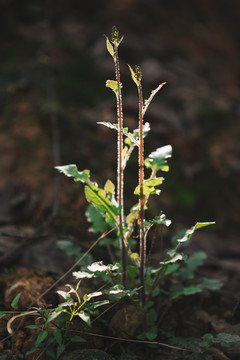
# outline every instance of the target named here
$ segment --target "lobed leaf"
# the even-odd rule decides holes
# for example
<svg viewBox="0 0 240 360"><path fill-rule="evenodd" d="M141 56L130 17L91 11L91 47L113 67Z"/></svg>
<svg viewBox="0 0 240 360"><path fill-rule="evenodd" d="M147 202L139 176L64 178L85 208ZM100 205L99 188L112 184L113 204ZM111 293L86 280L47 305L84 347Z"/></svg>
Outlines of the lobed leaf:
<svg viewBox="0 0 240 360"><path fill-rule="evenodd" d="M79 170L78 172L77 166L74 164L69 164L71 165L59 166L54 167L61 173L69 177L74 177L75 182L76 181L80 181L83 183L91 183L89 176L90 175L90 171L88 170L87 169L80 172Z"/></svg>
<svg viewBox="0 0 240 360"><path fill-rule="evenodd" d="M160 170L165 171L169 171L169 167L166 160L172 156L172 147L171 145L167 145L157 149L149 155L147 159L145 159L145 164L147 168L152 168L152 170L156 172L156 171Z"/></svg>
<svg viewBox="0 0 240 360"><path fill-rule="evenodd" d="M145 221L144 223L145 227L149 227L153 225L154 224L159 224L159 225L161 224L166 226L166 227L170 226L171 222L171 220L167 219L165 214L161 214L160 216L156 216L153 220L149 221Z"/></svg>

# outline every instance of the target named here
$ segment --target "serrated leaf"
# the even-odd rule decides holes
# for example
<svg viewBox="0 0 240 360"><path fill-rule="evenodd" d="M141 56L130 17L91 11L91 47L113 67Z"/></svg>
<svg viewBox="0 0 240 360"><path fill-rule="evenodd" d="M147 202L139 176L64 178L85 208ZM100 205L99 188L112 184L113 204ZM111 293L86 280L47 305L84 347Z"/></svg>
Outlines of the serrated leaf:
<svg viewBox="0 0 240 360"><path fill-rule="evenodd" d="M150 96L146 101L145 99L143 110L143 115L144 115L146 111L152 100L157 93L166 83L167 82L163 82L163 83L159 85L156 89L152 91Z"/></svg>
<svg viewBox="0 0 240 360"><path fill-rule="evenodd" d="M130 69L131 75L133 80L137 86L138 88L140 84L140 82L137 77L137 75L133 69L132 69L130 65L128 65L129 69Z"/></svg>
<svg viewBox="0 0 240 360"><path fill-rule="evenodd" d="M145 159L145 164L147 168L152 168L155 172L159 170L165 171L169 171L169 167L166 160L172 156L172 147L171 145L167 145L157 149L149 155L147 159Z"/></svg>
<svg viewBox="0 0 240 360"><path fill-rule="evenodd" d="M58 171L69 177L73 177L75 181L80 181L83 183L87 183L87 184L91 183L89 176L90 175L90 171L87 169L82 171L78 171L77 167L75 164L71 164L69 165L63 166L59 166L55 167Z"/></svg>
<svg viewBox="0 0 240 360"><path fill-rule="evenodd" d="M115 54L114 49L111 43L108 38L107 36L106 39L106 46L108 51L115 61Z"/></svg>

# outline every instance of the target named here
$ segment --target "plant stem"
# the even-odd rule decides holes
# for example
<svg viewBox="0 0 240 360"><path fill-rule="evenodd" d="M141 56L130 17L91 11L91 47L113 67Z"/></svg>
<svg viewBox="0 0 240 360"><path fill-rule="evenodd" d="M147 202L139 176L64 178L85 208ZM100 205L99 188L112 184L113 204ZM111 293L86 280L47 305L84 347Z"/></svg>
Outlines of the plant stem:
<svg viewBox="0 0 240 360"><path fill-rule="evenodd" d="M145 278L144 274L145 270L146 248L146 240L144 234L144 196L143 192L144 174L144 154L143 131L143 105L142 88L140 80L139 83L138 89L139 95L139 134L140 138L139 155L139 185L140 189L139 202L139 229L140 251L140 274L141 296L142 306L145 307Z"/></svg>
<svg viewBox="0 0 240 360"><path fill-rule="evenodd" d="M124 217L124 213L123 190L123 134L121 130L123 129L123 124L122 101L121 89L120 74L120 69L118 55L118 46L116 41L114 41L115 55L115 62L116 80L118 84L117 108L118 122L119 127L118 136L118 162L117 166L118 178L117 182L119 183L117 187L118 191L117 198L118 196L118 204L121 209L118 217L119 223L119 228L121 245L122 263L122 282L125 287L126 281L126 247L124 241L123 227Z"/></svg>

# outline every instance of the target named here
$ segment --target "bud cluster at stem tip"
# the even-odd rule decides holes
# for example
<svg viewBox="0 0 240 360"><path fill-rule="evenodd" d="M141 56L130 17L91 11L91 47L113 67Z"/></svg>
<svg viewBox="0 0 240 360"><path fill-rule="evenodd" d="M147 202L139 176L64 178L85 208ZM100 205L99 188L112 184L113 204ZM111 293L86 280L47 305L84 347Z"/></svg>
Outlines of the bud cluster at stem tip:
<svg viewBox="0 0 240 360"><path fill-rule="evenodd" d="M117 26L113 26L112 28L111 39L113 43L115 43L113 42L119 43L119 32L117 28L115 27Z"/></svg>
<svg viewBox="0 0 240 360"><path fill-rule="evenodd" d="M136 77L139 83L141 81L142 77L142 72L139 66L137 65L135 65L135 71Z"/></svg>

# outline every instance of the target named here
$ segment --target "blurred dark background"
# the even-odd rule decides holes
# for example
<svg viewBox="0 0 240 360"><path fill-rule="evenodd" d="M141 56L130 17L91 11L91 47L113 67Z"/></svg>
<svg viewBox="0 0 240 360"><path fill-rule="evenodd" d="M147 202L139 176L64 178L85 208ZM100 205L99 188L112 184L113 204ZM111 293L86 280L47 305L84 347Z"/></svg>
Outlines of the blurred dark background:
<svg viewBox="0 0 240 360"><path fill-rule="evenodd" d="M237 246L240 220L239 200L240 196L240 46L240 1L208 0L183 1L173 0L124 0L98 1L54 0L38 1L0 0L0 45L1 49L0 66L0 178L1 194L6 194L10 186L22 186L35 196L34 206L20 211L26 224L38 224L51 213L56 191L54 165L76 163L80 169L89 168L93 176L102 186L108 177L115 182L116 154L116 134L110 129L97 125L98 121L116 121L116 107L114 94L104 86L107 79L114 79L114 64L106 49L104 34L110 35L112 26L116 25L125 38L119 49L123 88L125 123L131 130L137 127L138 102L136 89L131 79L127 65L139 64L143 72L143 84L145 97L164 80L168 83L155 98L144 119L151 124L152 131L146 139L145 155L159 147L169 144L173 145L173 158L170 162L170 171L166 176L162 195L151 202L149 217L163 210L173 221L175 228L191 226L197 221L217 221L214 231L224 242L233 237ZM85 235L87 229L84 214L86 205L81 186L61 176L60 205L58 216L54 224L56 230ZM137 169L134 163L135 153L126 172L126 192L134 190L137 180ZM10 216L5 218L5 223L19 222L19 214L13 215L5 196L5 206L0 207L2 224L7 210ZM127 195L127 206L137 200Z"/></svg>

